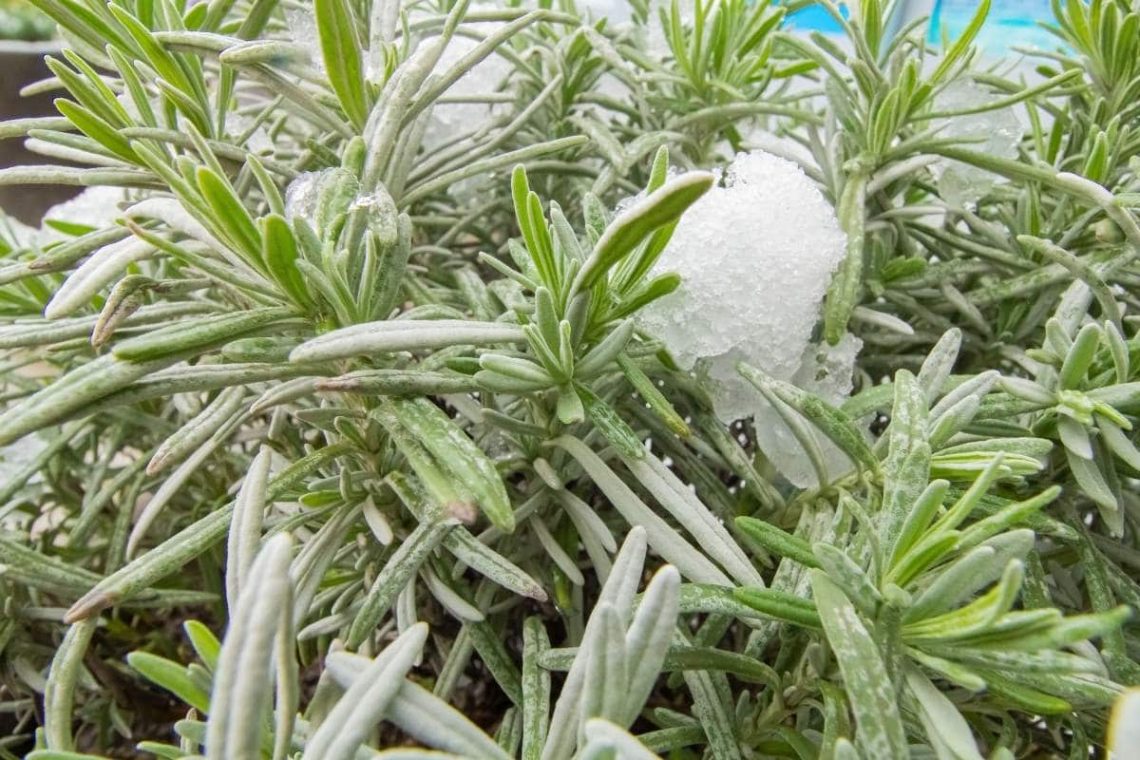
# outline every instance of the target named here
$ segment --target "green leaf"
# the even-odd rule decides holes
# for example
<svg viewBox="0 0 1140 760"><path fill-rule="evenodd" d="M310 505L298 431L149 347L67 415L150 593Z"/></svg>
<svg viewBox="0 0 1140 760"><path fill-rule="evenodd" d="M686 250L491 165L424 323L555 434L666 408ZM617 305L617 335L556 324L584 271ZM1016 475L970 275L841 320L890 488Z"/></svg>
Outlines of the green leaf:
<svg viewBox="0 0 1140 760"><path fill-rule="evenodd" d="M221 644L211 631L201 622L194 620L190 620L182 625L198 657L210 671L216 669L218 656L220 651Z"/></svg>
<svg viewBox="0 0 1140 760"><path fill-rule="evenodd" d="M645 402L662 420L671 432L683 438L687 438L692 434L689 425L657 387L650 377L625 354L618 354L617 362L626 378ZM582 363L578 365L578 372L594 352L590 353Z"/></svg>
<svg viewBox="0 0 1140 760"><path fill-rule="evenodd" d="M282 308L265 308L250 311L219 315L189 320L156 330L135 338L131 338L114 345L113 352L116 358L132 362L147 362L188 351L199 352L248 334L289 318L292 314L291 310Z"/></svg>
<svg viewBox="0 0 1140 760"><path fill-rule="evenodd" d="M576 277L571 288L572 293L591 287L615 265L631 252L656 229L677 219L714 184L715 178L707 172L690 172L668 182L626 211L611 223L596 244L590 256Z"/></svg>
<svg viewBox="0 0 1140 760"><path fill-rule="evenodd" d="M402 320L385 320L353 325L334 330L304 343L291 353L290 358L293 362L325 361L375 353L442 348L455 345L484 345L500 343L522 343L526 338L520 326L503 323L489 323L451 319L423 320L406 319Z"/></svg>
<svg viewBox="0 0 1140 760"><path fill-rule="evenodd" d="M362 129L368 116L368 100L364 80L361 47L356 29L358 25L352 5L345 0L314 0L313 6L322 56L329 81L347 116L358 131Z"/></svg>
<svg viewBox="0 0 1140 760"><path fill-rule="evenodd" d="M513 532L515 525L514 513L502 479L493 462L439 407L425 399L409 399L391 398L384 402L395 414L401 423L435 458L439 465L472 492L482 510L494 526L507 533Z"/></svg>
<svg viewBox="0 0 1140 760"><path fill-rule="evenodd" d="M832 407L818 397L791 384L774 379L751 367L741 363L738 370L747 380L758 388L763 387L808 419L859 466L870 472L878 472L879 460L873 453L851 419L841 411Z"/></svg>
<svg viewBox="0 0 1140 760"><path fill-rule="evenodd" d="M857 173L847 177L837 211L840 223L847 237L847 242L845 258L834 275L828 290L824 313L824 336L829 344L836 345L846 332L853 311L858 304L863 277L866 213L866 195L867 177L865 173Z"/></svg>
<svg viewBox="0 0 1140 760"><path fill-rule="evenodd" d="M1066 356L1059 373L1059 382L1062 389L1075 389L1079 386L1095 357L1102 333L1100 326L1094 323L1086 325L1080 330Z"/></svg>
<svg viewBox="0 0 1140 760"><path fill-rule="evenodd" d="M165 658L139 651L127 655L128 664L151 682L172 693L183 702L204 714L210 712L210 695L195 682L186 668Z"/></svg>
<svg viewBox="0 0 1140 760"><path fill-rule="evenodd" d="M213 218L226 234L235 251L241 253L245 259L261 268L262 244L260 235L252 217L233 188L227 180L210 169L203 166L198 168L196 176L197 184L203 198L213 212Z"/></svg>
<svg viewBox="0 0 1140 760"><path fill-rule="evenodd" d="M523 701L523 733L521 755L522 760L540 760L549 728L551 695L551 679L549 671L539 666L539 660L550 645L548 635L539 617L533 616L526 619L523 626L523 660L522 679Z"/></svg>
<svg viewBox="0 0 1140 760"><path fill-rule="evenodd" d="M959 760L983 760L968 724L954 704L917 668L906 667L905 677L908 690L918 706L918 714L927 735L939 756Z"/></svg>
<svg viewBox="0 0 1140 760"><path fill-rule="evenodd" d="M888 434L889 447L886 461L884 465L885 479L880 520L880 543L885 547L895 545L907 517L927 486L929 481L931 449L926 440L927 408L926 394L911 373L901 369L896 375L894 385L895 397Z"/></svg>
<svg viewBox="0 0 1140 760"><path fill-rule="evenodd" d="M819 629L822 625L820 615L810 601L779 590L753 587L743 587L732 590L732 598L774 619L787 621L801 626Z"/></svg>
<svg viewBox="0 0 1140 760"><path fill-rule="evenodd" d="M291 227L286 219L278 214L270 214L260 220L262 245L261 258L268 273L285 291L296 304L303 307L312 304L312 299L303 277L295 264L299 254L299 250Z"/></svg>
<svg viewBox="0 0 1140 760"><path fill-rule="evenodd" d="M784 531L768 522L750 517L738 517L735 521L736 526L743 532L766 549L777 556L789 558L809 568L819 568L819 563L812 551L811 545L802 539Z"/></svg>
<svg viewBox="0 0 1140 760"><path fill-rule="evenodd" d="M812 570L810 575L813 592L822 625L841 672L857 726L856 739L866 757L908 757L909 750L896 696L896 689L889 676L878 646L851 603L822 570Z"/></svg>
<svg viewBox="0 0 1140 760"><path fill-rule="evenodd" d="M620 454L635 460L644 458L645 454L644 444L634 431L620 416L615 409L595 394L586 385L576 384L575 388L585 406L585 410L591 421Z"/></svg>
<svg viewBox="0 0 1140 760"><path fill-rule="evenodd" d="M69 100L57 99L54 103L56 109L81 131L101 145L114 155L130 163L141 164L142 162L131 146L129 140L122 136L117 129L111 126L87 109Z"/></svg>

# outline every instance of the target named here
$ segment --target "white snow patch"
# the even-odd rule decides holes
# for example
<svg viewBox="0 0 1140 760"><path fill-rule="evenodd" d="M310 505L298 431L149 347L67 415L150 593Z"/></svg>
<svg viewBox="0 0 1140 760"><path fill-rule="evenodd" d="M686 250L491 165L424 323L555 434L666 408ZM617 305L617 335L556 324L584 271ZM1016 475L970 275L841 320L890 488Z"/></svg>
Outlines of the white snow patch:
<svg viewBox="0 0 1140 760"><path fill-rule="evenodd" d="M73 198L48 209L44 216L45 221L57 221L100 229L108 226L111 221L120 215L121 204L127 199L126 190L120 187L96 186L85 190Z"/></svg>
<svg viewBox="0 0 1140 760"><path fill-rule="evenodd" d="M463 134L467 134L488 123L498 111L493 104L485 102L436 102L422 139L422 145L430 152ZM473 99L499 92L503 81L511 72L513 65L496 53L492 53L466 72L444 92L443 98ZM441 75L481 43L477 40L456 34L447 45L433 70ZM493 22L467 24L464 28L485 35L493 34L501 25Z"/></svg>
<svg viewBox="0 0 1140 760"><path fill-rule="evenodd" d="M713 188L684 215L653 273L673 271L683 278L680 289L648 306L638 317L643 330L663 341L681 367L707 378L717 416L726 423L754 415L760 447L790 482L802 487L817 483L807 459L776 413L736 370L737 362L746 362L771 376L814 392L834 405L851 392L853 366L862 342L848 335L835 348L812 343L812 331L819 319L822 300L832 274L844 256L845 238L832 207L808 177L793 162L759 151L739 154L727 170L724 185ZM833 477L849 467L845 457L819 435Z"/></svg>

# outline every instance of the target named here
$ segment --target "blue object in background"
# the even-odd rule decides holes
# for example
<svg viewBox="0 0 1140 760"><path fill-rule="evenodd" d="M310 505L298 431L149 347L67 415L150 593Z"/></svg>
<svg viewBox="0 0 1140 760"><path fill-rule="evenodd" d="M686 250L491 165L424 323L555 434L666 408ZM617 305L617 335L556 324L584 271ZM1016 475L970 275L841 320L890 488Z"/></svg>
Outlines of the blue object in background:
<svg viewBox="0 0 1140 760"><path fill-rule="evenodd" d="M1049 0L997 0L992 4L986 20L975 42L988 54L999 56L1014 52L1013 47L1053 50L1062 46L1059 38L1040 26L1040 22L1052 23L1054 19ZM975 14L979 4L976 0L937 0L931 18L928 41L940 45L943 36L952 41L960 36Z"/></svg>
<svg viewBox="0 0 1140 760"><path fill-rule="evenodd" d="M815 31L838 34L842 32L841 26L827 10L817 5L812 5L789 14L785 21L788 28L800 31ZM848 16L847 6L841 6L841 12L844 18Z"/></svg>

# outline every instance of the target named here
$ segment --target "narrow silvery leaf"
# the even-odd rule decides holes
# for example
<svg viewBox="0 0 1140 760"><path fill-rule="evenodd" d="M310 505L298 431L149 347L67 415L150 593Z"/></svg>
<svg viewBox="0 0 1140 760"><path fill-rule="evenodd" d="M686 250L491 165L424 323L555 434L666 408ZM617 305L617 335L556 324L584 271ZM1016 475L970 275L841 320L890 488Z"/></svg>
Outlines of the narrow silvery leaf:
<svg viewBox="0 0 1140 760"><path fill-rule="evenodd" d="M212 315L192 320L185 320L117 343L112 350L116 357L137 362L147 361L182 352L200 352L286 320L293 315L290 310L281 308L264 308Z"/></svg>
<svg viewBox="0 0 1140 760"><path fill-rule="evenodd" d="M386 718L414 738L429 746L470 757L485 758L489 760L509 760L509 756L489 737L462 714L422 687L406 679L402 684L397 696L389 705Z"/></svg>
<svg viewBox="0 0 1140 760"><path fill-rule="evenodd" d="M347 643L350 648L355 648L373 633L382 616L395 600L397 595L444 537L457 522L453 520L423 522L403 542L397 550L388 560L372 585L354 619L347 636Z"/></svg>
<svg viewBox="0 0 1140 760"><path fill-rule="evenodd" d="M434 456L439 465L474 495L480 508L494 526L507 533L514 531L515 523L511 502L501 476L490 458L460 427L432 402L422 398L412 399L393 398L385 401L380 413L391 409L405 429L416 437L417 441ZM385 415L378 418L390 429L390 419Z"/></svg>
<svg viewBox="0 0 1140 760"><path fill-rule="evenodd" d="M583 744L585 722L592 717L600 717L612 720L622 711L627 694L629 661L625 644L625 635L619 615L611 604L603 603L596 606L592 612L587 634L579 650L578 658L586 660L584 685L578 717L579 747Z"/></svg>
<svg viewBox="0 0 1140 760"><path fill-rule="evenodd" d="M422 569L421 575L429 592L446 610L462 622L478 623L483 621L485 617L482 612L462 597L453 589L429 569Z"/></svg>
<svg viewBox="0 0 1140 760"><path fill-rule="evenodd" d="M292 586L288 571L292 553L292 538L287 534L279 534L265 543L250 569L247 586L239 597L231 625L223 642L211 697L211 709L206 738L207 756L210 760L239 757L254 757L260 753L263 725L262 719L271 692L273 641L278 633L278 617L292 614Z"/></svg>
<svg viewBox="0 0 1140 760"><path fill-rule="evenodd" d="M934 449L939 449L956 434L965 429L977 414L981 401L979 396L971 396L960 400L936 418L932 419L928 424L928 443Z"/></svg>
<svg viewBox="0 0 1140 760"><path fill-rule="evenodd" d="M295 625L300 626L308 612L310 603L316 595L321 581L336 555L336 547L340 546L348 530L356 523L358 505L350 508L342 508L313 535L306 542L291 565L290 573L294 580L296 605L294 620Z"/></svg>
<svg viewBox="0 0 1140 760"><path fill-rule="evenodd" d="M200 446L237 412L241 405L246 389L236 387L222 391L214 401L163 442L148 463L146 471L148 475L157 474L174 462L178 462Z"/></svg>
<svg viewBox="0 0 1140 760"><path fill-rule="evenodd" d="M83 667L83 661L96 628L97 620L90 619L70 626L52 660L43 697L44 701L44 730L48 747L55 750L69 751L74 748L72 733L74 698Z"/></svg>
<svg viewBox="0 0 1140 760"><path fill-rule="evenodd" d="M375 505L369 496L362 505L362 513L373 535L382 546L387 546L391 544L394 538L391 526L386 518Z"/></svg>
<svg viewBox="0 0 1140 760"><path fill-rule="evenodd" d="M88 304L94 296L123 272L128 266L153 254L156 249L147 243L133 238L128 239L106 246L95 253L76 269L56 292L43 313L49 320L68 316Z"/></svg>
<svg viewBox="0 0 1140 760"><path fill-rule="evenodd" d="M832 407L816 396L788 383L776 380L753 368L742 363L737 369L748 381L762 391L766 396L773 395L809 420L852 460L863 468L873 472L878 470L879 462L862 435L845 413Z"/></svg>
<svg viewBox="0 0 1140 760"><path fill-rule="evenodd" d="M563 760L572 754L578 728L582 696L584 692L588 658L578 657L574 662L566 678L549 724L549 734L541 755L542 760ZM610 575L600 593L597 605L610 605L622 621L628 618L645 559L647 546L645 530L635 527L628 536L616 558ZM591 628L600 624L592 615L586 626L585 638L592 636Z"/></svg>
<svg viewBox="0 0 1140 760"><path fill-rule="evenodd" d="M236 498L227 541L225 586L227 599L232 609L238 598L240 589L254 560L261 538L261 529L266 501L266 491L272 459L272 450L263 445L251 465Z"/></svg>
<svg viewBox="0 0 1140 760"><path fill-rule="evenodd" d="M710 750L714 757L730 760L742 760L743 756L740 750L740 744L736 729L737 725L730 701L728 683L725 674L708 671L684 671L683 678L693 698L693 713L704 728ZM675 641L683 642L683 638L679 632L675 636Z"/></svg>
<svg viewBox="0 0 1140 760"><path fill-rule="evenodd" d="M863 285L863 273L866 217L866 191L869 171L861 170L848 175L840 196L837 212L841 226L847 238L846 254L828 289L824 311L824 336L829 344L836 345L847 331L847 327L852 311L858 303L860 290Z"/></svg>
<svg viewBox="0 0 1140 760"><path fill-rule="evenodd" d="M548 635L539 617L533 615L525 620L523 628L523 666L522 670L523 714L523 730L521 754L521 760L539 760L547 736L550 718L551 682L550 672L539 664L539 660L550 645Z"/></svg>
<svg viewBox="0 0 1140 760"><path fill-rule="evenodd" d="M276 690L273 711L273 760L285 760L292 750L294 729L297 719L297 712L300 701L300 675L297 657L297 633L293 617L286 608L279 614L277 635L274 644L274 670L276 677Z"/></svg>
<svg viewBox="0 0 1140 760"><path fill-rule="evenodd" d="M825 573L814 569L811 573L812 588L825 633L837 660L858 726L857 740L868 757L906 757L909 753L905 732L895 696L896 690L889 677L878 647L851 603Z"/></svg>
<svg viewBox="0 0 1140 760"><path fill-rule="evenodd" d="M600 342L589 351L575 366L575 376L579 378L587 378L610 367L611 363L616 361L619 355L629 341L633 334L635 326L632 320L627 320L620 323Z"/></svg>
<svg viewBox="0 0 1140 760"><path fill-rule="evenodd" d="M1024 378L1012 377L1001 377L998 382L998 386L1004 391L1012 396L1038 404L1044 407L1053 405L1056 401L1055 394L1033 381Z"/></svg>
<svg viewBox="0 0 1140 760"><path fill-rule="evenodd" d="M69 608L64 618L65 622L74 622L88 617L124 599L131 598L177 570L223 539L228 528L232 512L232 504L213 511L165 541L153 551L148 552L101 580ZM351 448L351 444L341 442L324 447L295 462L276 476L270 487L270 498L276 497L324 464L344 454Z"/></svg>
<svg viewBox="0 0 1140 760"><path fill-rule="evenodd" d="M821 486L828 484L831 479L822 450L813 430L799 413L776 395L766 383L757 384L753 382L754 387L761 393L784 423L799 445L811 466L817 482ZM744 373L748 368L742 363L737 366L738 372ZM745 378L752 382L746 373Z"/></svg>
<svg viewBox="0 0 1140 760"><path fill-rule="evenodd" d="M496 583L519 594L541 601L546 601L547 595L541 584L515 564L491 549L462 526L455 526L443 540L443 546L463 563ZM411 480L397 473L393 473L388 476L390 484L417 519L422 521L430 517L432 508L423 489Z"/></svg>
<svg viewBox="0 0 1140 760"><path fill-rule="evenodd" d="M217 430L168 476L163 480L162 484L135 519L127 541L126 552L127 557L133 557L140 544L151 526L165 508L181 491L186 482L199 470L214 452L234 431L245 416L240 413L229 419Z"/></svg>
<svg viewBox="0 0 1140 760"><path fill-rule="evenodd" d="M117 391L146 376L175 363L175 359L169 357L149 362L140 363L119 361L113 355L104 355L73 370L29 397L21 398L19 403L10 405L0 416L0 447L9 444L32 432L65 419L69 416L90 408L93 403Z"/></svg>
<svg viewBox="0 0 1140 760"><path fill-rule="evenodd" d="M1114 455L1134 470L1140 471L1140 451L1125 434L1120 426L1102 417L1097 420L1097 425L1106 446Z"/></svg>
<svg viewBox="0 0 1140 760"><path fill-rule="evenodd" d="M651 544L669 563L675 566L688 578L693 581L723 585L732 585L726 575L714 565L639 499L636 495L605 463L602 459L579 440L570 436L562 436L551 442L565 450L573 456L621 514L630 524L644 527Z"/></svg>
<svg viewBox="0 0 1140 760"><path fill-rule="evenodd" d="M880 541L886 547L894 544L912 507L928 484L931 448L926 440L927 404L925 393L911 373L901 369L896 375L894 387L895 395L890 426L888 432L889 450L884 466L885 479L880 518Z"/></svg>
<svg viewBox="0 0 1140 760"><path fill-rule="evenodd" d="M613 534L593 509L570 491L562 490L556 493L556 497L565 509L575 527L600 581L605 582L611 569L611 562L608 555L616 551L617 547Z"/></svg>
<svg viewBox="0 0 1140 760"><path fill-rule="evenodd" d="M993 538L975 548L946 568L940 569L937 579L918 597L907 611L904 619L917 619L948 610L999 578L1011 559L1023 559L1033 547L1035 535L1030 529L1019 529Z"/></svg>
<svg viewBox="0 0 1140 760"><path fill-rule="evenodd" d="M615 757L625 760L660 760L659 756L648 749L632 735L610 721L598 718L587 722L583 732L587 741L579 756L583 760L604 760Z"/></svg>
<svg viewBox="0 0 1140 760"><path fill-rule="evenodd" d="M1000 374L995 370L987 370L965 381L946 394L935 404L929 409L929 418L936 418L963 399L972 396L985 396L1000 378Z"/></svg>
<svg viewBox="0 0 1140 760"><path fill-rule="evenodd" d="M646 452L642 459L621 458L626 467L656 499L693 537L699 546L725 569L739 585L764 585L763 580L750 561L724 526L688 487L652 453Z"/></svg>
<svg viewBox="0 0 1140 760"><path fill-rule="evenodd" d="M859 610L867 616L875 616L881 597L879 591L871 581L864 569L842 550L829 544L820 542L812 545L812 551L819 561L820 566Z"/></svg>
<svg viewBox="0 0 1140 760"><path fill-rule="evenodd" d="M214 236L177 200L170 198L149 198L129 207L123 214L130 218L150 218L160 221L172 230L200 242L221 253L226 251L226 247ZM234 258L234 263L240 261Z"/></svg>
<svg viewBox="0 0 1140 760"><path fill-rule="evenodd" d="M1090 460L1095 459L1091 440L1088 432L1084 425L1066 415L1059 415L1057 419L1057 430L1062 443L1068 452L1083 459Z"/></svg>
<svg viewBox="0 0 1140 760"><path fill-rule="evenodd" d="M906 684L917 705L920 719L940 759L953 760L981 760L982 756L968 724L954 704L917 668L907 667L905 671Z"/></svg>
<svg viewBox="0 0 1140 760"><path fill-rule="evenodd" d="M329 654L329 660L345 660L345 668L355 671L355 676L342 696L305 745L304 760L348 760L354 757L360 746L367 740L377 723L384 718L389 705L399 692L406 675L420 655L427 638L428 625L417 622L370 661L340 651Z"/></svg>
<svg viewBox="0 0 1140 760"><path fill-rule="evenodd" d="M536 515L530 519L528 523L545 551L571 583L580 586L584 585L585 578L575 562L566 552L557 541L540 517Z"/></svg>
<svg viewBox="0 0 1140 760"><path fill-rule="evenodd" d="M471 322L460 320L395 320L356 325L336 330L309 341L294 349L290 356L291 361L324 361L376 353L441 348L453 345L480 345L522 342L525 338L520 326L507 324Z"/></svg>
<svg viewBox="0 0 1140 760"><path fill-rule="evenodd" d="M624 695L622 711L613 721L627 727L633 723L648 698L659 675L672 639L679 607L680 574L673 568L667 565L657 572L648 585L626 634L625 645L626 651L633 654L629 669L629 682Z"/></svg>
<svg viewBox="0 0 1140 760"><path fill-rule="evenodd" d="M668 182L627 210L609 225L574 281L570 292L575 292L590 287L612 267L628 254L654 230L675 220L713 185L715 180L712 174L705 172L689 172Z"/></svg>

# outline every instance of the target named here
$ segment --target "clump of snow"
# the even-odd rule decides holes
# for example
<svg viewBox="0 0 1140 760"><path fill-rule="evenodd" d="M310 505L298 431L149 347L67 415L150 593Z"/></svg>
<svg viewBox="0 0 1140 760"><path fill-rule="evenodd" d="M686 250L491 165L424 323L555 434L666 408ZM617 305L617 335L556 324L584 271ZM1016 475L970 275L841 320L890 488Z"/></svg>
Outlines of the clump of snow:
<svg viewBox="0 0 1140 760"><path fill-rule="evenodd" d="M310 62L316 70L324 72L323 54L320 47L320 39L314 12L311 2L301 5L285 4L284 14L289 33L290 40L305 50L309 56Z"/></svg>
<svg viewBox="0 0 1140 760"><path fill-rule="evenodd" d="M256 154L271 153L275 147L273 142L264 126L260 125L250 131L254 124L254 120L248 116L243 115L235 111L227 113L226 124L226 130L229 136L235 138L248 133L248 137L243 146L249 151Z"/></svg>
<svg viewBox="0 0 1140 760"><path fill-rule="evenodd" d="M1024 129L1013 108L1003 108L975 114L956 116L939 122L940 137L970 140L964 145L967 149L1003 158L1017 157L1017 147L1024 133ZM949 203L956 206L973 205L989 191L994 182L994 175L983 169L958 162L943 161L933 167L937 176L940 195ZM993 96L982 87L968 79L959 79L945 88L936 99L936 110L942 112L968 109L981 106L992 100Z"/></svg>
<svg viewBox="0 0 1140 760"><path fill-rule="evenodd" d="M845 252L845 238L832 207L797 164L762 151L739 154L728 168L723 185L714 187L685 213L653 273L675 272L683 277L679 290L649 305L639 316L641 329L663 341L681 368L707 378L717 416L726 423L754 415L760 447L787 479L799 486L815 485L815 477L799 446L763 397L736 372L741 360L777 379L791 382L836 404L850 392L852 368L862 342L850 335L834 347L820 347L811 341L826 289ZM834 451L835 475L845 470L841 453Z"/></svg>
<svg viewBox="0 0 1140 760"><path fill-rule="evenodd" d="M422 144L429 152L488 123L497 112L493 103L480 102L476 99L497 93L512 67L507 60L493 53L467 71L445 91L443 98L451 100L468 100L476 102L436 102L422 139ZM450 40L434 70L441 74L449 69L479 44L478 40L458 34ZM501 25L492 22L466 24L463 28L484 35L493 34Z"/></svg>
<svg viewBox="0 0 1140 760"><path fill-rule="evenodd" d="M125 189L119 187L97 186L87 189L68 201L52 206L44 215L45 221L54 221L85 226L98 229L106 226L120 214L121 205L125 202L127 197Z"/></svg>

